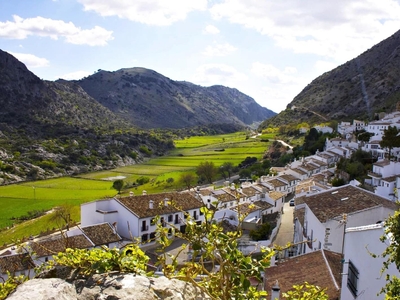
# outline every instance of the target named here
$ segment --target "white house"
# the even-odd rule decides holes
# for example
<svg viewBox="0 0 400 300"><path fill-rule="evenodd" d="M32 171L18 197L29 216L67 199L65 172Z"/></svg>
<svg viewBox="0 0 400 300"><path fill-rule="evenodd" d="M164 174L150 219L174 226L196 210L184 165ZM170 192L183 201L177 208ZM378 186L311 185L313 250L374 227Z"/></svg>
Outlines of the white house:
<svg viewBox="0 0 400 300"><path fill-rule="evenodd" d="M373 165L373 170L367 173L371 179L370 183L375 189L375 193L388 199L394 200L398 200L397 190L398 188L398 179L396 179L400 177L400 162L390 161L385 159L377 161Z"/></svg>
<svg viewBox="0 0 400 300"><path fill-rule="evenodd" d="M303 228L295 228L296 233L302 232L302 235L298 234L295 237L294 243L307 241L307 243L303 245L302 249L298 249L298 253L308 253L320 249L325 249L341 253L343 252L343 237L346 227L353 227L366 225L384 221L391 214L398 208L395 203L387 199L365 190L351 185L347 185L341 187L299 197L295 199L295 209L304 208L304 220L302 225L300 222L295 222L295 226L300 226Z"/></svg>
<svg viewBox="0 0 400 300"><path fill-rule="evenodd" d="M364 226L347 228L345 232L344 247L344 258L342 282L341 299L351 300L352 299L385 299L385 294L379 294L381 289L386 283L386 274L394 275L400 278L400 274L394 264L389 265L388 270L381 274L381 270L383 266L384 259L378 256L389 246L390 241L381 242L380 239L384 234L384 223L380 223ZM372 257L372 254L376 254L378 257Z"/></svg>
<svg viewBox="0 0 400 300"><path fill-rule="evenodd" d="M324 133L331 133L333 132L333 128L332 128L328 126L321 126L318 125L313 127L314 128L319 132Z"/></svg>
<svg viewBox="0 0 400 300"><path fill-rule="evenodd" d="M164 226L169 228L172 236L173 227L183 232L186 227L185 221L189 214L196 222L201 222L205 219L199 208L204 206L202 201L190 193L181 193L173 192L148 195L133 196L100 200L83 204L81 206L81 220L83 227L105 222L115 224L117 233L122 237L128 239L132 237L139 237L143 243L153 241L156 233L156 225L155 221L156 215L160 217L159 221Z"/></svg>

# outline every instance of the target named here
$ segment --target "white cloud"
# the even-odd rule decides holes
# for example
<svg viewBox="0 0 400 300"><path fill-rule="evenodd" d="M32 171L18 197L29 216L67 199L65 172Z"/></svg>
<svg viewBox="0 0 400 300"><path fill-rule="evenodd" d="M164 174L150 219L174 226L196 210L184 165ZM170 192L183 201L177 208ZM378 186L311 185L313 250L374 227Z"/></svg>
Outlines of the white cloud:
<svg viewBox="0 0 400 300"><path fill-rule="evenodd" d="M266 107L276 112L286 109L286 104L292 101L295 96L310 82L310 78L306 78L297 72L297 69L293 67L287 67L280 69L270 64L263 64L259 62L252 63L251 73L265 80L263 87L259 90L254 91L254 97Z"/></svg>
<svg viewBox="0 0 400 300"><path fill-rule="evenodd" d="M26 65L28 69L33 68L47 67L51 64L50 63L47 59L39 57L36 56L32 54L20 53L8 52Z"/></svg>
<svg viewBox="0 0 400 300"><path fill-rule="evenodd" d="M293 67L286 67L285 69L281 70L272 65L268 64L263 64L259 62L255 62L252 66L251 72L257 76L265 78L269 82L275 84L286 84L284 85L296 83L297 79L294 75L297 73L297 69Z"/></svg>
<svg viewBox="0 0 400 300"><path fill-rule="evenodd" d="M280 47L289 49L296 53L310 53L332 58L342 61L350 59L391 35L400 28L400 4L394 0L383 0L379 1L369 0L343 0L329 1L307 0L300 1L296 0L268 1L224 0L220 3L214 4L210 10L214 18L219 19L224 18L232 23L239 24L257 31L273 39Z"/></svg>
<svg viewBox="0 0 400 300"><path fill-rule="evenodd" d="M211 46L207 46L203 54L207 56L225 56L237 50L235 49L238 49L228 43L224 43L226 44L215 44Z"/></svg>
<svg viewBox="0 0 400 300"><path fill-rule="evenodd" d="M212 25L207 25L203 31L203 33L208 34L217 34L221 31L218 28Z"/></svg>
<svg viewBox="0 0 400 300"><path fill-rule="evenodd" d="M330 71L338 66L337 65L337 64L333 62L327 61L326 61L319 60L315 62L315 67L316 71L320 74Z"/></svg>
<svg viewBox="0 0 400 300"><path fill-rule="evenodd" d="M205 10L207 7L207 0L171 0L167 1L163 0L137 0L133 1L119 0L77 0L84 5L85 11L94 11L102 16L117 16L121 18L150 25L166 26L178 21L184 20L189 12L200 10Z"/></svg>
<svg viewBox="0 0 400 300"><path fill-rule="evenodd" d="M223 85L231 87L235 87L238 83L248 80L247 75L240 72L231 66L223 64L205 64L197 68L196 73L192 78L192 82L203 85L207 86L212 85Z"/></svg>
<svg viewBox="0 0 400 300"><path fill-rule="evenodd" d="M108 31L102 27L96 26L92 29L85 30L75 26L72 22L65 22L61 20L56 20L40 17L30 18L24 19L16 15L13 16L14 21L0 22L0 37L14 39L25 39L29 36L34 36L49 37L52 39L56 40L61 37L64 37L68 43L77 44L84 44L92 46L103 46L107 44L107 42L113 39L112 35L112 31Z"/></svg>
<svg viewBox="0 0 400 300"><path fill-rule="evenodd" d="M92 72L91 72L80 70L81 71L77 71L69 73L63 74L65 75L56 76L55 79L59 79L72 80L78 80L90 75L94 73Z"/></svg>

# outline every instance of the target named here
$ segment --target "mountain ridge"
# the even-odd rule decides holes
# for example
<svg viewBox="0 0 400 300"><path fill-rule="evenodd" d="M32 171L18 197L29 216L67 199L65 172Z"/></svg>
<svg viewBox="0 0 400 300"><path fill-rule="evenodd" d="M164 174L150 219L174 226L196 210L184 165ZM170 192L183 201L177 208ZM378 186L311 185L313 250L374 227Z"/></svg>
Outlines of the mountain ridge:
<svg viewBox="0 0 400 300"><path fill-rule="evenodd" d="M260 126L260 130L272 125L277 126L305 122L316 123L325 121L318 114L330 120L349 121L353 119L372 120L377 112L392 112L400 98L400 30L396 33L365 51L353 59L317 77L309 84L288 104L286 109L277 115L265 121Z"/></svg>
<svg viewBox="0 0 400 300"><path fill-rule="evenodd" d="M150 69L135 67L120 69L116 71L108 71L100 70L96 73L85 78L74 82L78 84L90 95L100 103L124 119L142 128L180 128L218 123L233 123L243 126L248 126L266 119L277 114L261 106L252 98L237 90L219 85L204 87L185 81L175 81Z"/></svg>

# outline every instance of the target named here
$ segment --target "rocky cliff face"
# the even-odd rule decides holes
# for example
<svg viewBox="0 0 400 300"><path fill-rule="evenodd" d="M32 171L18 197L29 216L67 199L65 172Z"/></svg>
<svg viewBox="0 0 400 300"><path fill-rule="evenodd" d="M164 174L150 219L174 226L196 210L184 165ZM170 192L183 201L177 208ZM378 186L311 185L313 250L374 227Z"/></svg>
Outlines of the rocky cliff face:
<svg viewBox="0 0 400 300"><path fill-rule="evenodd" d="M148 300L160 299L171 300L181 299L190 300L195 300L210 299L206 294L202 293L199 289L188 283L177 280L170 280L165 277L154 278L150 277L136 276L132 274L119 275L96 275L88 279L76 280L70 283L62 279L57 278L43 279L32 279L19 286L16 291L7 298L10 300L24 300L28 299L43 300L55 299L62 300L88 300L103 299L112 300L125 299Z"/></svg>
<svg viewBox="0 0 400 300"><path fill-rule="evenodd" d="M221 86L203 87L188 82L174 81L152 70L141 68L129 68L112 72L100 70L95 74L76 82L90 95L103 105L129 122L143 128L180 128L214 124L236 124L244 126L262 121L275 115L275 113L257 104L253 99L237 90Z"/></svg>
<svg viewBox="0 0 400 300"><path fill-rule="evenodd" d="M354 119L371 120L376 112L392 112L400 98L400 30L393 35L357 57L334 69L321 75L304 88L302 92L294 98L285 111L263 123L261 128L266 128L269 124L278 125L307 121L314 122L323 122L327 120L350 120Z"/></svg>

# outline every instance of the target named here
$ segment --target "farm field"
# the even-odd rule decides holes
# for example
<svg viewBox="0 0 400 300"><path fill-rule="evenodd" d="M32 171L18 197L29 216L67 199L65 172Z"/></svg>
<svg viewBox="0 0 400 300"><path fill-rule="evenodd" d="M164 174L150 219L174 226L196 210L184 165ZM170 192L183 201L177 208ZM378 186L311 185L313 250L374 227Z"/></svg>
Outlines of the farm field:
<svg viewBox="0 0 400 300"><path fill-rule="evenodd" d="M79 208L82 203L99 199L116 196L117 191L112 188L113 181L117 179L123 179L127 185L133 185L139 177L148 177L150 181L143 185L129 189L126 193L132 191L136 194L140 194L145 190L149 193L155 193L183 188L177 185L181 172L194 172L196 166L205 161L212 161L217 167L228 161L237 165L249 156L260 159L269 146L268 142L262 142L258 139L246 137L246 133L236 133L212 136L192 137L175 141L176 148L167 155L149 160L143 163L105 171L95 172L74 177L68 177L39 181L23 183L0 187L0 230L3 229L0 236L0 245L8 243L13 239L25 237L31 235L35 235L57 226L51 219L50 214L29 222L30 226L20 224L8 230L3 230L15 222L10 218L24 216L29 212L36 210L43 210L47 211L57 206L64 205L70 205L75 208L71 214L71 220L79 222Z"/></svg>

